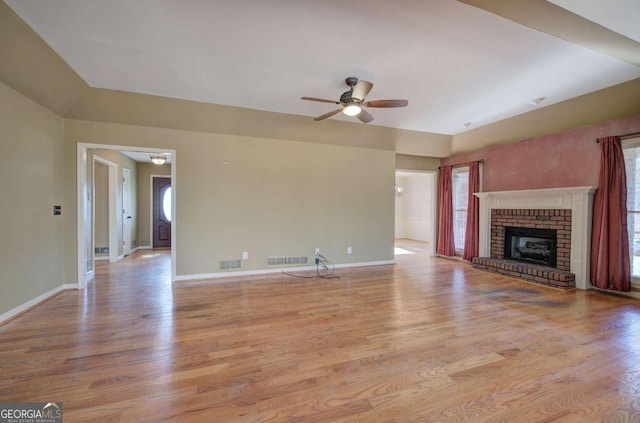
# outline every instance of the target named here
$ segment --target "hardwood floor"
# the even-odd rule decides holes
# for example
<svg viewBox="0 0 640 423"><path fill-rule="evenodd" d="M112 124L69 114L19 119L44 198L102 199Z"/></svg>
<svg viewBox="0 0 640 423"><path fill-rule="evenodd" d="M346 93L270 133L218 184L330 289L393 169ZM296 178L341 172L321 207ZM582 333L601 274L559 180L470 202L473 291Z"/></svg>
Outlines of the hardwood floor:
<svg viewBox="0 0 640 423"><path fill-rule="evenodd" d="M283 275L170 284L168 251L140 251L118 264L98 263L96 281L84 291L67 291L0 327L0 401L64 401L64 422L157 421L239 422L640 422L640 301L584 291L563 292L475 270L461 262L427 257L425 245L405 240L398 245L411 254L397 255L397 265L337 270L340 279L297 279Z"/></svg>

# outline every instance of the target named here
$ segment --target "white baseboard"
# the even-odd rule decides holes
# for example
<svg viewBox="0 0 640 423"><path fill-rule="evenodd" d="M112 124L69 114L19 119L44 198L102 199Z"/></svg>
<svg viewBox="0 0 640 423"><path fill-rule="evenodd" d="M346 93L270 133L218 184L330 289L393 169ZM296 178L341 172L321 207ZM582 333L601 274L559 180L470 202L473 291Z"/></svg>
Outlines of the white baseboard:
<svg viewBox="0 0 640 423"><path fill-rule="evenodd" d="M67 290L74 289L78 289L78 284L63 284L46 293L43 294L11 310L0 315L0 325L22 313L23 313L34 307L62 291Z"/></svg>
<svg viewBox="0 0 640 423"><path fill-rule="evenodd" d="M107 256L96 256L94 257L95 261L108 261L109 259L109 257Z"/></svg>
<svg viewBox="0 0 640 423"><path fill-rule="evenodd" d="M205 279L219 279L224 278L246 276L263 275L281 273L283 270L287 272L307 271L316 269L315 265L310 266L292 267L273 269L263 269L243 271L235 271L200 274L177 275L174 280L175 282L200 280ZM370 266L391 265L396 264L395 260L389 260L385 261L380 261L353 263L347 263L334 265L336 269L341 268L366 267Z"/></svg>
<svg viewBox="0 0 640 423"><path fill-rule="evenodd" d="M137 250L149 250L153 248L150 246L139 246L137 247L136 247L134 251Z"/></svg>

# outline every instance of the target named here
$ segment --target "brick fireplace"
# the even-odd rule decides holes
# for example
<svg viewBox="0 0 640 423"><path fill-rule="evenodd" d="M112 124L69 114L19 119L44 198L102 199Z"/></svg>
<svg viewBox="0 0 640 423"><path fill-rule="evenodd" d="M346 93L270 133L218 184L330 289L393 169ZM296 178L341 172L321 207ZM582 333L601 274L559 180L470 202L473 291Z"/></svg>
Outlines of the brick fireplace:
<svg viewBox="0 0 640 423"><path fill-rule="evenodd" d="M594 187L569 187L544 189L476 193L480 203L479 258L473 262L476 267L538 283L563 288L575 287L588 290L591 286L588 277L591 221ZM508 228L533 228L551 230L555 236L554 253L556 257L554 267L535 263L534 259L527 263L505 258L505 233ZM539 248L544 242L534 242L525 236L525 241L518 249Z"/></svg>
<svg viewBox="0 0 640 423"><path fill-rule="evenodd" d="M491 209L491 245L490 256L494 258L510 258L505 256L505 234L508 228L520 228L549 229L554 231L556 239L555 252L556 258L552 264L546 264L561 270L570 271L571 243L571 224L572 218L570 209Z"/></svg>

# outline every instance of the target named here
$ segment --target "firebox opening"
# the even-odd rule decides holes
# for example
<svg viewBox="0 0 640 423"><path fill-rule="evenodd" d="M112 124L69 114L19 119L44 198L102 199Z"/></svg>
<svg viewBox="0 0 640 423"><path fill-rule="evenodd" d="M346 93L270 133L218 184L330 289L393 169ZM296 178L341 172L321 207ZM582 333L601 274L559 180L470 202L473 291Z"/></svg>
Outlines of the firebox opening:
<svg viewBox="0 0 640 423"><path fill-rule="evenodd" d="M550 229L515 227L505 227L504 258L543 265L552 267L556 267L557 257L557 237L556 230Z"/></svg>

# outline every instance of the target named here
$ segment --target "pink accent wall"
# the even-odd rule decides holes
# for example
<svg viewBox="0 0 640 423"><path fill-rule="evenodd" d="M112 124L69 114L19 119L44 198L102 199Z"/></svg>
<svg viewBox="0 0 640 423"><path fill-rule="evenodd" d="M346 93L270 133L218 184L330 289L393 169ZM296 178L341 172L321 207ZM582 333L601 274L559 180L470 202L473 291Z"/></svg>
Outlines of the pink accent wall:
<svg viewBox="0 0 640 423"><path fill-rule="evenodd" d="M472 152L455 155L441 160L441 166L460 164L484 158L483 177L483 192L497 191L580 186L597 186L600 160L600 148L595 139L603 137L624 134L640 131L640 114L630 117L606 123L504 145L489 147Z"/></svg>

